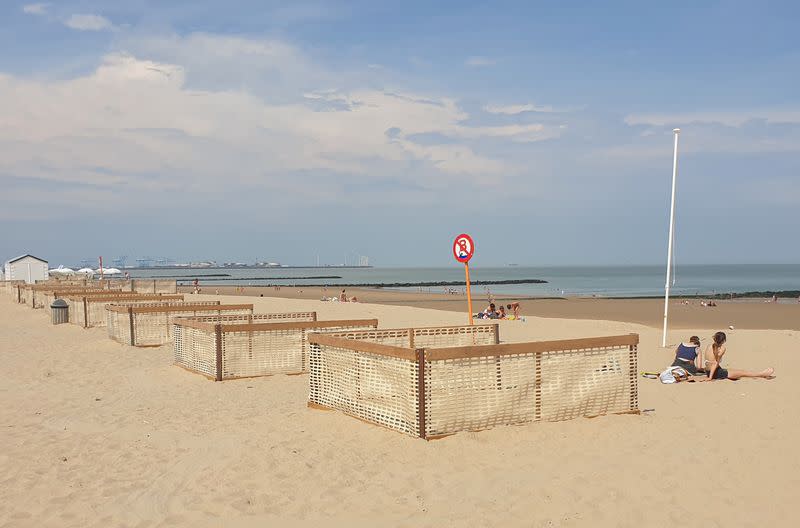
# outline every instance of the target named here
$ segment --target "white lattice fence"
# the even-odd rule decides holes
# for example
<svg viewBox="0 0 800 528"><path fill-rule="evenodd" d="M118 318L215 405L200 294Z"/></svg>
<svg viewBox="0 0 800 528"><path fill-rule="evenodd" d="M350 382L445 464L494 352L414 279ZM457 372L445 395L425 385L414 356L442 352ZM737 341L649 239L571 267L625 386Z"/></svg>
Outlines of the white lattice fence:
<svg viewBox="0 0 800 528"><path fill-rule="evenodd" d="M363 330L377 327L377 319L359 320L316 321L316 314L311 311L289 314L254 314L251 322L237 316L238 321L231 321L232 317L226 316L222 323L207 317L175 319L175 361L178 365L218 380L284 374L299 374L308 371L308 335L312 332L341 331L350 329ZM198 347L197 343L209 344L206 348ZM214 368L211 372L207 366L214 364Z"/></svg>
<svg viewBox="0 0 800 528"><path fill-rule="evenodd" d="M107 313L107 325L110 338L122 343L134 346L158 346L173 340L173 321L177 318L199 316L212 314L223 315L243 315L252 314L253 304L211 304L219 301L204 301L195 303L191 302L158 303L149 306L143 305L134 305L128 306L112 304L106 307Z"/></svg>
<svg viewBox="0 0 800 528"><path fill-rule="evenodd" d="M638 334L630 335L530 343L447 346L446 335L455 340L463 340L465 334L460 332L441 332L426 328L425 334L435 337L436 346L411 348L407 345L389 345L379 342L393 330L378 330L375 343L365 339L366 333L353 333L354 340L342 334L310 336L310 405L338 409L362 419L425 438L434 438L464 431L543 420L554 421L613 413L638 412L637 359ZM415 373L417 385L408 391L409 371ZM417 426L410 424L410 409L416 409Z"/></svg>

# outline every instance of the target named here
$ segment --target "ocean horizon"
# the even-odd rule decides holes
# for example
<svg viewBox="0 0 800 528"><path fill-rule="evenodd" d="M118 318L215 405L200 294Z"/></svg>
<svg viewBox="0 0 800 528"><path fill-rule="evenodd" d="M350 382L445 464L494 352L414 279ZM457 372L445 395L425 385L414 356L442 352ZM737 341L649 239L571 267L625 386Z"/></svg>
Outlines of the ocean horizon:
<svg viewBox="0 0 800 528"><path fill-rule="evenodd" d="M333 287L340 285L373 287L377 285L388 288L404 290L443 291L444 286L400 287L395 285L428 282L457 283L456 289L463 288L464 270L460 265L445 267L393 267L349 268L343 267L273 268L134 268L126 270L132 278L175 278L182 284L190 284L196 277L202 286L273 285L304 287L322 284ZM526 296L574 296L631 297L663 295L665 283L665 267L656 265L634 266L528 266L470 267L471 281L503 281L542 280L547 282L538 284L473 285L473 293L482 294L488 289L491 293ZM800 264L732 264L728 265L687 265L677 267L671 291L672 295L705 295L770 291L800 290Z"/></svg>

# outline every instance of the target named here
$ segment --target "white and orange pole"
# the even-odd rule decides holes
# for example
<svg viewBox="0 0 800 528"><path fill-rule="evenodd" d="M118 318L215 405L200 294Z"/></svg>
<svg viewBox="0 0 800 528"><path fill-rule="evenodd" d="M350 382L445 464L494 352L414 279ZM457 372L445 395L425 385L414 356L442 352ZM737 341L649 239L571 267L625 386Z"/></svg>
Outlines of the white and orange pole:
<svg viewBox="0 0 800 528"><path fill-rule="evenodd" d="M473 317L473 313L470 282L469 267L468 262L465 262L466 287L466 291L468 304L468 314L469 324L472 325L474 324Z"/></svg>

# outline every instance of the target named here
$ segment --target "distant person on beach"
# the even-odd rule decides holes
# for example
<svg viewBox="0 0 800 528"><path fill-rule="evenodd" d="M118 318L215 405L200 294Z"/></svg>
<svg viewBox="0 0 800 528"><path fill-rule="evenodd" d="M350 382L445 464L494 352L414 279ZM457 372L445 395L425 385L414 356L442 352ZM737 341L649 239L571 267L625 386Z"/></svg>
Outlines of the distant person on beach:
<svg viewBox="0 0 800 528"><path fill-rule="evenodd" d="M713 342L706 349L704 354L705 358L704 362L707 373L707 381L722 379L736 380L747 377L752 378L759 378L770 379L774 378L774 368L768 368L759 372L755 372L732 369L726 369L721 366L721 361L726 351L725 345L727 338L725 332L716 332L713 336Z"/></svg>
<svg viewBox="0 0 800 528"><path fill-rule="evenodd" d="M675 352L675 358L672 365L684 368L690 375L701 375L705 373L698 370L698 363L699 351L701 344L698 336L691 336L689 340L688 344L683 342L678 346Z"/></svg>
<svg viewBox="0 0 800 528"><path fill-rule="evenodd" d="M500 305L497 315L498 319L506 319L507 315L505 309L506 308L502 305Z"/></svg>
<svg viewBox="0 0 800 528"><path fill-rule="evenodd" d="M507 305L507 309L512 311L513 318L515 319L519 319L520 317L520 303L518 302L514 302Z"/></svg>
<svg viewBox="0 0 800 528"><path fill-rule="evenodd" d="M340 294L339 299L340 302L348 302L348 300L345 289L343 289Z"/></svg>

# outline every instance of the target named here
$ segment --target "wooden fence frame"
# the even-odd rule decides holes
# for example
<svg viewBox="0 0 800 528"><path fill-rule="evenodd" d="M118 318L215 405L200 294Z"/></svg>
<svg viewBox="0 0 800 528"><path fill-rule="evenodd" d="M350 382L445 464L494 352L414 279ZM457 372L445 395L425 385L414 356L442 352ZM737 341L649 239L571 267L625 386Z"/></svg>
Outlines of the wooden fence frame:
<svg viewBox="0 0 800 528"><path fill-rule="evenodd" d="M630 362L629 382L630 400L629 409L611 414L638 414L638 377L636 356L639 342L639 334L631 334L573 339L487 345L431 348L413 348L413 342L408 348L323 334L310 334L309 343L403 360L416 364L417 375L418 429L420 438L430 440L447 436L454 433L429 437L426 433L426 365L435 362L457 359L512 356L524 354L535 354L534 385L535 401L534 422L541 418L542 394L542 354L549 352L559 352L570 353L570 351L600 349L611 347L622 348L627 347L634 360ZM308 407L330 410L335 410L312 400L313 386L309 396ZM314 380L312 375L309 380L313 385ZM364 417L354 416L363 421Z"/></svg>
<svg viewBox="0 0 800 528"><path fill-rule="evenodd" d="M160 301L169 302L176 302L184 300L184 294L140 294L133 292L123 291L113 294L106 291L105 294L93 295L86 294L74 295L65 295L64 297L70 302L70 306L82 305L84 317L84 323L83 328L90 328L88 315L89 309L89 304L93 302L105 302L118 304L122 304L127 302L148 301L155 303ZM69 321L73 322L74 320L71 316Z"/></svg>
<svg viewBox="0 0 800 528"><path fill-rule="evenodd" d="M129 316L130 340L130 346L161 346L159 345L137 345L135 338L135 328L134 317L136 314L157 313L183 312L190 311L196 312L209 311L220 311L249 310L252 312L254 304L217 304L213 305L205 304L196 304L189 301L182 305L160 306L141 306L129 305L131 306L111 304L106 307L106 311L112 311L118 313L127 313Z"/></svg>

